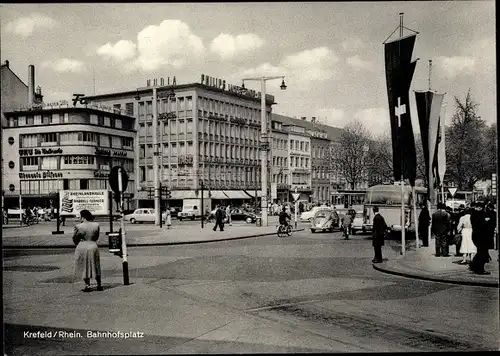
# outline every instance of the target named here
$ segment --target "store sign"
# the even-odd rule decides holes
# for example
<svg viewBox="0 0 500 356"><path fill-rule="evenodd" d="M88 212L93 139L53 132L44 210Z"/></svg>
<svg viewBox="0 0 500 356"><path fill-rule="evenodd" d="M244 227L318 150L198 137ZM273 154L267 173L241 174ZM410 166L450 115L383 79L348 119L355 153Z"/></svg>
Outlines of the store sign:
<svg viewBox="0 0 500 356"><path fill-rule="evenodd" d="M48 155L61 154L63 153L63 150L60 148L55 149L51 148L44 148L42 149L23 149L19 150L19 155L22 156L44 155Z"/></svg>
<svg viewBox="0 0 500 356"><path fill-rule="evenodd" d="M111 156L127 157L127 152L123 151L115 151L99 148L96 147L95 152L96 155L107 156Z"/></svg>
<svg viewBox="0 0 500 356"><path fill-rule="evenodd" d="M41 172L35 172L25 173L23 172L19 173L19 178L22 179L52 179L63 178L63 173L59 172L45 171Z"/></svg>
<svg viewBox="0 0 500 356"><path fill-rule="evenodd" d="M107 178L105 179L109 178L109 173L99 172L100 171L95 171L94 173L94 177L99 178Z"/></svg>
<svg viewBox="0 0 500 356"><path fill-rule="evenodd" d="M226 81L219 78L213 77L203 74L201 74L201 78L200 83L203 85L215 88L245 96L252 98L261 99L261 93L254 90L247 89L239 86L228 84L226 86ZM274 101L274 96L266 94L266 101Z"/></svg>
<svg viewBox="0 0 500 356"><path fill-rule="evenodd" d="M83 210L88 210L94 215L105 215L109 214L108 190L66 190L60 192L60 216L72 216L79 215L79 212Z"/></svg>

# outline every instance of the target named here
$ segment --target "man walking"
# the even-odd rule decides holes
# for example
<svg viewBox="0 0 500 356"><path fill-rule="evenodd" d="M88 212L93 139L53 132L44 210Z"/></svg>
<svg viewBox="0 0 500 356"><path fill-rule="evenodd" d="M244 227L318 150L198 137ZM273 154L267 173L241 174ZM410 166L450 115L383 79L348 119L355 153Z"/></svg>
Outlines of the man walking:
<svg viewBox="0 0 500 356"><path fill-rule="evenodd" d="M487 215L483 208L484 207L482 203L474 203L474 209L471 214L472 236L472 240L477 249L477 253L473 258L471 263L469 269L476 274L482 274L486 275L491 273L485 271L484 268L485 263L489 262L489 256L488 251L489 243L487 233L488 228L487 224L489 220L487 220Z"/></svg>
<svg viewBox="0 0 500 356"><path fill-rule="evenodd" d="M427 205L427 201L425 201L422 207L421 213L420 213L418 221L418 231L419 237L422 241L422 246L427 247L428 247L429 243L429 229L431 219Z"/></svg>
<svg viewBox="0 0 500 356"><path fill-rule="evenodd" d="M379 214L379 210L378 206L374 206L372 211L376 214L373 219L372 242L373 248L374 246L374 251L375 255L372 261L374 263L379 263L383 262L382 253L382 246L384 246L384 242L387 226L384 218Z"/></svg>
<svg viewBox="0 0 500 356"><path fill-rule="evenodd" d="M435 257L445 257L449 256L449 247L447 241L447 236L450 230L451 226L451 219L449 214L445 211L446 207L444 203L438 203L437 206L438 210L432 214L432 221L431 232L435 239L435 244L436 248Z"/></svg>
<svg viewBox="0 0 500 356"><path fill-rule="evenodd" d="M219 225L220 231L224 231L224 223L223 221L225 213L224 213L223 209L219 206L217 206L217 209L215 213L215 224L214 226L213 231L217 231L216 230Z"/></svg>

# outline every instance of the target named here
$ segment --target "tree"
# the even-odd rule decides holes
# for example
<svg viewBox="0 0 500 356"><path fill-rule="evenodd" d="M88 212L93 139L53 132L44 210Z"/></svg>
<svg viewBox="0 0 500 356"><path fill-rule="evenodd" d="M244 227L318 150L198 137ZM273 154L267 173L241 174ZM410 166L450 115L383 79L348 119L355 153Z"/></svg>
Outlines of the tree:
<svg viewBox="0 0 500 356"><path fill-rule="evenodd" d="M367 181L367 170L365 165L368 160L369 147L370 141L370 135L366 128L358 121L354 121L345 126L340 137L338 147L331 152L330 161L331 168L342 176L349 185L352 190L356 189L357 184Z"/></svg>
<svg viewBox="0 0 500 356"><path fill-rule="evenodd" d="M415 139L416 153L417 160L417 164L416 179L421 179L424 183L427 188L428 186L428 172L426 171L426 167L424 154L422 142L421 135L417 135Z"/></svg>
<svg viewBox="0 0 500 356"><path fill-rule="evenodd" d="M457 184L459 189L472 190L475 183L480 179L487 178L490 165L485 145L485 140L486 124L477 114L477 109L479 105L473 99L469 89L464 102L455 96L455 111L452 118L452 125L446 128L446 153L447 169L450 173L451 179Z"/></svg>
<svg viewBox="0 0 500 356"><path fill-rule="evenodd" d="M393 181L392 143L390 134L386 133L376 137L370 141L368 156L367 168L369 172L369 186L381 184Z"/></svg>

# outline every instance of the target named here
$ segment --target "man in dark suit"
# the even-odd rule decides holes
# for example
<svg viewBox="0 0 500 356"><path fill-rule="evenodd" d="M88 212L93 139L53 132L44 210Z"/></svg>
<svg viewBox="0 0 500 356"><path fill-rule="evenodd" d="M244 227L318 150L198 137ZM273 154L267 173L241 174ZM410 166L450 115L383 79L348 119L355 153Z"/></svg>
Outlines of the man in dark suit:
<svg viewBox="0 0 500 356"><path fill-rule="evenodd" d="M375 256L372 262L375 263L380 263L383 261L382 254L382 246L384 246L384 241L387 228L387 225L384 218L379 214L379 210L378 206L374 206L372 211L376 214L373 219L372 242L374 248Z"/></svg>
<svg viewBox="0 0 500 356"><path fill-rule="evenodd" d="M436 252L435 255L437 257L445 257L449 256L449 248L447 238L449 232L451 228L451 219L449 214L445 211L446 207L444 203L438 203L437 206L438 210L432 214L432 219L431 232L435 239Z"/></svg>
<svg viewBox="0 0 500 356"><path fill-rule="evenodd" d="M423 247L428 247L429 241L429 229L431 219L429 211L427 205L427 201L425 201L422 207L422 209L418 219L418 230L419 238L421 239Z"/></svg>
<svg viewBox="0 0 500 356"><path fill-rule="evenodd" d="M224 231L224 218L225 213L222 207L218 206L215 215L215 221L216 219L215 225L213 229L215 232L218 226L220 227L220 231Z"/></svg>
<svg viewBox="0 0 500 356"><path fill-rule="evenodd" d="M487 215L484 209L484 205L481 203L474 203L474 209L471 214L472 236L473 242L477 249L477 252L470 264L469 269L476 274L490 274L490 272L485 272L484 267L485 263L489 262L489 253L488 255L489 240L487 235L488 225Z"/></svg>

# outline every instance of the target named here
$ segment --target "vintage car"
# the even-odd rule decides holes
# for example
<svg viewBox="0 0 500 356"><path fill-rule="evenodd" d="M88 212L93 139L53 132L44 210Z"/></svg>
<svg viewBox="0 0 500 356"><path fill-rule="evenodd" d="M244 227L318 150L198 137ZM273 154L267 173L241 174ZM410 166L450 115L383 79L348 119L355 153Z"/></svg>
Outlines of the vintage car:
<svg viewBox="0 0 500 356"><path fill-rule="evenodd" d="M322 209L318 209L315 213L310 222L310 229L312 233L316 232L318 230L324 231L328 230L332 233L337 226L338 228L339 218L338 214L331 209L327 208Z"/></svg>

